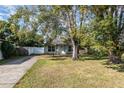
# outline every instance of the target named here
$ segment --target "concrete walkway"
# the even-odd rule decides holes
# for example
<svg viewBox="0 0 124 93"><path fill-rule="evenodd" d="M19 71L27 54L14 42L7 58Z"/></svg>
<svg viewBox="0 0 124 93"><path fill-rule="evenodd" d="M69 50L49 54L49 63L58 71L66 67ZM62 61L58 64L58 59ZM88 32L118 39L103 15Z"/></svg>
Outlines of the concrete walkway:
<svg viewBox="0 0 124 93"><path fill-rule="evenodd" d="M27 70L31 68L33 64L37 61L38 57L39 56L27 56L29 57L25 57L14 60L9 60L9 62L3 65L0 65L0 88L10 88L14 86L23 76L27 71Z"/></svg>

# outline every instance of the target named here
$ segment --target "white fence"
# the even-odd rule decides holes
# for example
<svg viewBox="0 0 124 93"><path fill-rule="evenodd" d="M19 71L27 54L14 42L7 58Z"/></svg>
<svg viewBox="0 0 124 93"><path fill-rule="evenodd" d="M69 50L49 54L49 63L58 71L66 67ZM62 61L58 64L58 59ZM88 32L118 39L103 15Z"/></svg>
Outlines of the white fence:
<svg viewBox="0 0 124 93"><path fill-rule="evenodd" d="M44 47L22 47L25 48L27 50L28 50L29 55L34 54L44 54Z"/></svg>

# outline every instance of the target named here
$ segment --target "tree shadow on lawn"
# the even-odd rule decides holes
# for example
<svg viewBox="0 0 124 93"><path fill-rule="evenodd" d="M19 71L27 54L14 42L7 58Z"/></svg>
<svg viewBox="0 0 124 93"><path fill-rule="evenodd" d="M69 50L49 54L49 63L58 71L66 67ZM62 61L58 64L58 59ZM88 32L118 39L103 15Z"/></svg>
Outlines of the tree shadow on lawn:
<svg viewBox="0 0 124 93"><path fill-rule="evenodd" d="M124 62L119 64L114 64L107 62L109 61L105 61L101 64L105 65L106 68L109 68L115 70L119 72L124 72Z"/></svg>
<svg viewBox="0 0 124 93"><path fill-rule="evenodd" d="M48 59L56 61L62 60L66 60L67 59L63 56L53 56Z"/></svg>
<svg viewBox="0 0 124 93"><path fill-rule="evenodd" d="M54 60L57 61L61 60L65 60L67 58L63 58L59 57L60 58L50 58L50 60Z"/></svg>
<svg viewBox="0 0 124 93"><path fill-rule="evenodd" d="M61 60L59 61L64 60L65 60L69 57L72 57L69 55L53 55L49 57L49 60L57 61Z"/></svg>
<svg viewBox="0 0 124 93"><path fill-rule="evenodd" d="M81 60L100 60L107 59L107 56L101 56L101 57L93 55L83 55L78 58Z"/></svg>
<svg viewBox="0 0 124 93"><path fill-rule="evenodd" d="M123 61L123 63L120 63L120 64L113 64L107 61L108 58L107 56L98 57L93 55L83 55L83 56L80 56L80 58L79 59L81 60L84 61L84 60L102 60L101 64L102 63L102 65L105 65L106 68L109 68L118 71L118 72L124 72L124 61ZM123 60L124 60L124 59Z"/></svg>

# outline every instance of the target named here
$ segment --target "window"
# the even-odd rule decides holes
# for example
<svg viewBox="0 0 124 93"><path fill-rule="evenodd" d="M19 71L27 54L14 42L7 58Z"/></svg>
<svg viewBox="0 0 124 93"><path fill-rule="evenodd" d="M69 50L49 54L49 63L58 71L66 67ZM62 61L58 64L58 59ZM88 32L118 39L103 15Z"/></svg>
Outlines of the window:
<svg viewBox="0 0 124 93"><path fill-rule="evenodd" d="M55 51L55 47L54 46L50 47L53 49L50 49L54 52Z"/></svg>
<svg viewBox="0 0 124 93"><path fill-rule="evenodd" d="M54 52L55 50L55 46L48 46L48 52Z"/></svg>
<svg viewBox="0 0 124 93"><path fill-rule="evenodd" d="M51 50L51 46L48 46L48 50L50 53Z"/></svg>
<svg viewBox="0 0 124 93"><path fill-rule="evenodd" d="M70 45L68 48L69 53L70 52L72 51L72 47Z"/></svg>

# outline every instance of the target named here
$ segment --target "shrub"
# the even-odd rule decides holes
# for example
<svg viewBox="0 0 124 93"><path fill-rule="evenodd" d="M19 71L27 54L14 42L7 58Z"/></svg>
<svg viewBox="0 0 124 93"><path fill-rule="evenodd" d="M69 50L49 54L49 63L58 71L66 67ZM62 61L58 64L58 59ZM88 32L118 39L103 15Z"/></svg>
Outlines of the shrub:
<svg viewBox="0 0 124 93"><path fill-rule="evenodd" d="M91 48L91 52L94 57L99 58L106 56L107 56L107 52L106 51L101 49L102 50L92 49Z"/></svg>
<svg viewBox="0 0 124 93"><path fill-rule="evenodd" d="M14 56L15 51L16 51L14 47L11 43L7 41L3 41L1 45L1 50L4 58L6 59L11 57Z"/></svg>
<svg viewBox="0 0 124 93"><path fill-rule="evenodd" d="M28 51L25 49L21 47L16 48L16 47L9 42L8 41L4 41L1 45L1 50L4 58L6 59L17 56L27 56L28 55Z"/></svg>

